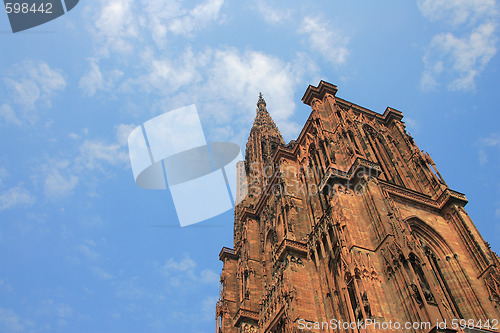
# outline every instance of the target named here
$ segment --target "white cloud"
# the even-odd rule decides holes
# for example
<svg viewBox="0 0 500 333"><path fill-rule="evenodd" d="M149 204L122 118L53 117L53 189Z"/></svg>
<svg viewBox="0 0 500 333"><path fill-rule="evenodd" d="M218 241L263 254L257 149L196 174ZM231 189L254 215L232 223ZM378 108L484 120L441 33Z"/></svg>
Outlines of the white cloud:
<svg viewBox="0 0 500 333"><path fill-rule="evenodd" d="M493 156L499 156L500 144L500 133L493 133L488 136L484 137L480 140L478 144L479 148L478 152L479 156L479 161L482 166L487 163L492 152L490 151L496 148L498 151L493 152Z"/></svg>
<svg viewBox="0 0 500 333"><path fill-rule="evenodd" d="M347 47L348 40L341 31L336 30L330 26L329 22L318 16L314 17L310 16L305 16L302 22L298 33L306 34L308 37L307 43L309 44L310 48L320 53L326 60L335 65L339 65L346 62L349 51Z"/></svg>
<svg viewBox="0 0 500 333"><path fill-rule="evenodd" d="M295 136L299 129L299 125L289 120L296 109L294 92L298 84L302 82L305 76L317 71L308 57L298 53L292 61L286 62L275 56L260 52L249 50L242 52L233 48L226 48L217 50L207 49L196 53L188 46L184 52L174 57L154 55L152 50L145 50L141 63L146 64L146 74L127 80L130 90L158 94L156 106L150 108L163 113L167 104L169 111L195 102L205 127L208 131L209 139L240 141L248 134L248 127L253 119L259 92L263 93L268 104L269 111L284 135ZM184 90L189 87L189 94Z"/></svg>
<svg viewBox="0 0 500 333"><path fill-rule="evenodd" d="M80 147L80 154L77 163L82 165L86 170L102 169L104 165L123 165L129 162L128 154L122 146L116 143L109 144L96 140L85 140Z"/></svg>
<svg viewBox="0 0 500 333"><path fill-rule="evenodd" d="M88 170L102 169L106 166L125 166L129 165L129 156L126 147L129 133L138 125L130 124L119 124L115 126L115 139L113 143L108 143L98 140L84 140L79 148L80 154L75 160L76 169L82 168Z"/></svg>
<svg viewBox="0 0 500 333"><path fill-rule="evenodd" d="M99 253L95 250L96 244L93 240L85 240L83 243L76 246L75 249L86 258L91 260L95 260L99 257Z"/></svg>
<svg viewBox="0 0 500 333"><path fill-rule="evenodd" d="M48 107L51 107L51 98L54 93L65 89L66 83L64 78L60 71L51 69L48 64L41 62L26 61L21 64L13 65L13 71L3 80L12 94L12 101L28 109L33 109L38 101Z"/></svg>
<svg viewBox="0 0 500 333"><path fill-rule="evenodd" d="M423 16L433 21L438 21L442 20L453 25L457 25L465 23L469 21L474 21L483 17L491 14L496 11L496 5L495 0L417 0L418 7Z"/></svg>
<svg viewBox="0 0 500 333"><path fill-rule="evenodd" d="M114 276L103 269L99 267L92 267L92 270L93 272L99 279L104 280L109 280L114 278Z"/></svg>
<svg viewBox="0 0 500 333"><path fill-rule="evenodd" d="M70 161L65 159L57 160L51 159L47 163L42 165L41 169L44 179L43 185L44 193L47 197L55 200L69 195L71 194L79 182L79 177L73 173Z"/></svg>
<svg viewBox="0 0 500 333"><path fill-rule="evenodd" d="M135 129L138 126L135 124L120 124L116 126L115 125L116 138L116 142L121 146L126 146L128 143L128 137L131 131Z"/></svg>
<svg viewBox="0 0 500 333"><path fill-rule="evenodd" d="M11 123L15 125L20 126L22 125L22 121L19 119L14 111L9 105L4 103L0 107L0 118L3 118L4 122L7 123Z"/></svg>
<svg viewBox="0 0 500 333"><path fill-rule="evenodd" d="M277 57L256 51L247 51L243 53L233 49L214 51L213 60L208 71L208 79L201 89L203 93L203 110L210 113L213 123L211 127L220 130L225 137L216 139L240 139L248 134L248 127L255 115L256 104L259 92L263 93L270 113L284 135L296 135L299 127L296 123L289 120L296 108L294 93L296 87L303 77L303 73L296 69L293 63L283 61ZM232 124L224 129L224 124Z"/></svg>
<svg viewBox="0 0 500 333"><path fill-rule="evenodd" d="M418 121L414 119L409 117L405 117L404 120L408 128L406 129L412 132L418 132L418 131L420 128Z"/></svg>
<svg viewBox="0 0 500 333"><path fill-rule="evenodd" d="M448 89L452 91L459 91L475 90L475 80L485 68L497 51L496 21L498 17L495 2L491 0L420 0L417 5L424 16L433 21L444 21L451 25L452 30L463 25L466 29L462 34L455 32L445 32L435 35L428 46L423 59L425 67L421 79L421 88L428 91L433 90L440 86L441 82L445 82Z"/></svg>
<svg viewBox="0 0 500 333"><path fill-rule="evenodd" d="M488 159L488 157L484 149L480 149L478 153L479 157L479 161L481 165L483 165L487 163Z"/></svg>
<svg viewBox="0 0 500 333"><path fill-rule="evenodd" d="M200 281L205 284L209 284L214 285L220 282L220 278L219 274L218 274L213 271L209 269L205 269L201 271L200 277Z"/></svg>
<svg viewBox="0 0 500 333"><path fill-rule="evenodd" d="M9 175L9 174L6 168L2 167L0 167L0 186L2 186Z"/></svg>
<svg viewBox="0 0 500 333"><path fill-rule="evenodd" d="M426 90L432 89L437 85L436 80L443 72L451 81L448 85L448 89L453 91L460 90L473 90L475 87L475 79L484 69L491 59L497 53L496 44L497 38L495 34L495 27L493 23L484 23L472 31L467 37L461 38L457 38L451 33L445 33L434 36L429 48L424 58L426 69L422 78L422 87Z"/></svg>
<svg viewBox="0 0 500 333"><path fill-rule="evenodd" d="M24 188L23 184L18 184L18 185L0 193L0 211L17 206L28 206L33 204L37 200L28 190Z"/></svg>
<svg viewBox="0 0 500 333"><path fill-rule="evenodd" d="M67 326L68 322L74 315L74 309L69 305L65 303L55 301L51 299L47 299L40 302L38 305L35 313L39 316L54 318L54 322L57 327L60 328ZM58 330L52 327L48 330Z"/></svg>
<svg viewBox="0 0 500 333"><path fill-rule="evenodd" d="M101 71L97 59L93 58L89 60L90 68L88 72L80 79L79 83L79 87L89 96L93 96L96 92L101 90L106 91L111 91L115 86L118 80L123 76L123 72L116 69L104 72L103 74Z"/></svg>
<svg viewBox="0 0 500 333"><path fill-rule="evenodd" d="M136 299L136 300L141 299L145 296L147 296L146 290L138 286L137 277L132 277L131 279L123 281L118 281L115 285L115 292L116 296L121 298Z"/></svg>
<svg viewBox="0 0 500 333"><path fill-rule="evenodd" d="M214 313L214 309L217 302L219 298L218 296L208 296L203 299L203 300L201 304L201 319L208 322L208 321L213 320Z"/></svg>
<svg viewBox="0 0 500 333"><path fill-rule="evenodd" d="M253 5L257 11L267 23L272 24L280 24L288 22L292 19L292 11L288 8L282 8L285 6L272 6L272 2L267 0L258 0L253 3Z"/></svg>
<svg viewBox="0 0 500 333"><path fill-rule="evenodd" d="M494 133L489 136L482 139L481 141L483 145L489 147L500 146L500 133Z"/></svg>
<svg viewBox="0 0 500 333"><path fill-rule="evenodd" d="M20 318L15 312L10 309L4 308L0 308L0 328L3 328L2 331L9 332L17 332L25 330L28 326L32 326L28 323L24 322Z"/></svg>
<svg viewBox="0 0 500 333"><path fill-rule="evenodd" d="M12 286L8 282L3 279L1 279L0 282L0 289L2 289L4 291L8 292L12 292L13 290Z"/></svg>
<svg viewBox="0 0 500 333"><path fill-rule="evenodd" d="M100 8L93 4L91 8L87 8L88 12L93 14L97 9L98 14L94 21L91 28L95 36L100 42L100 54L106 56L112 51L123 53L127 53L133 51L133 41L137 38L139 25L138 19L135 15L132 7L133 3L131 0L113 0L111 1L101 1L102 7Z"/></svg>
<svg viewBox="0 0 500 333"><path fill-rule="evenodd" d="M181 88L192 84L200 80L200 75L199 71L201 67L205 65L205 58L200 54L195 54L189 47L182 54L175 58L163 57L154 55L151 50L147 50L143 55L141 61L143 64L147 64L145 70L146 74L140 76L131 83L137 85L149 92L153 91L162 94L167 91L170 94L177 92Z"/></svg>
<svg viewBox="0 0 500 333"><path fill-rule="evenodd" d="M182 2L175 0L162 1L158 0L143 0L139 2L134 2L130 0L115 0L111 1L101 1L101 7L93 5L85 9L90 17L89 28L99 42L99 57L108 57L113 51L123 56L143 47L143 42L152 38L158 47L162 48L166 45L168 34L187 36L192 36L193 32L201 31L211 24L221 22L221 9L225 0L208 0L197 3L191 8L186 8Z"/></svg>
<svg viewBox="0 0 500 333"><path fill-rule="evenodd" d="M71 195L76 187L81 183L81 179L89 178L91 172L96 170L104 172L111 166L125 167L129 165L129 159L126 147L128 134L136 126L132 124L120 124L115 127L115 140L111 142L106 142L99 140L94 140L84 139L79 143L79 147L75 151L79 153L72 156L67 156L60 158L49 158L47 162L41 165L39 174L34 177L42 180L45 197L55 200ZM80 140L80 136L74 133L69 134L75 140ZM82 131L86 135L87 131ZM91 192L93 196L96 193Z"/></svg>
<svg viewBox="0 0 500 333"><path fill-rule="evenodd" d="M53 96L58 92L64 90L66 86L66 82L61 71L56 69L52 69L49 65L43 62L25 61L21 63L14 64L2 80L5 85L6 97L4 97L4 102L0 107L0 117L7 123L11 123L20 126L24 124L34 125L38 119L38 114L35 109L40 106L50 108Z"/></svg>
<svg viewBox="0 0 500 333"><path fill-rule="evenodd" d="M130 44L135 53L107 53L113 57L112 68L122 74L117 80L105 78L106 66L112 66L97 54L90 62L90 69L80 81L80 88L91 96L99 91L118 91L145 101L139 106L129 106L148 116L194 103L196 104L209 140L227 140L243 143L248 133L248 127L253 119L258 93L263 92L270 112L285 137L295 137L300 129L299 125L290 120L295 110L297 98L293 95L298 85L318 70L309 56L303 54L291 55L292 60L287 61L273 55L251 50L241 51L231 48L211 49L197 43L187 43L173 51L165 47L167 39L182 35L190 39L196 33L224 20L224 0L199 0L190 6L175 0L155 0L132 3L123 0L112 2L119 14L117 19L102 26L111 26L103 38L99 38L97 48L111 50L115 39L121 40L120 45ZM329 27L325 20L315 21L308 16L303 33L328 60L337 64L345 61L347 40ZM126 33L122 25L128 21L137 23L135 33ZM95 17L90 19L91 23L99 19L104 20L102 12L111 5L103 4ZM277 9L274 20L278 21L288 14ZM266 6L262 0L258 5L261 9ZM152 38L157 47L149 46ZM145 100L144 95L153 96ZM109 38L110 44L104 45Z"/></svg>
<svg viewBox="0 0 500 333"><path fill-rule="evenodd" d="M197 272L196 267L196 263L192 260L188 254L185 254L181 260L177 261L173 258L171 258L162 266L160 270L165 276L169 278L169 284L174 287L195 288L203 284L216 284L219 280L219 275L211 270L209 269L204 269L200 272Z"/></svg>
<svg viewBox="0 0 500 333"><path fill-rule="evenodd" d="M172 20L168 26L168 30L175 34L186 35L190 35L193 31L202 29L207 26L210 22L215 21L219 18L221 8L225 0L208 0L195 6L193 9L189 10L187 14Z"/></svg>
<svg viewBox="0 0 500 333"><path fill-rule="evenodd" d="M176 287L185 286L186 281L191 283L197 279L194 271L197 264L186 254L182 260L178 262L171 258L162 266L161 270L164 275L169 277L169 282L172 286Z"/></svg>

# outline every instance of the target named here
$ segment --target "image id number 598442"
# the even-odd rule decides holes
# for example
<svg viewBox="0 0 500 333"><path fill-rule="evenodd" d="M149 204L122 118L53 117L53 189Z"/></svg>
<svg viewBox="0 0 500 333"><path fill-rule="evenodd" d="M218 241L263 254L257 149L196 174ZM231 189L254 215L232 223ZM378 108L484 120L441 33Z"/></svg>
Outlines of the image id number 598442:
<svg viewBox="0 0 500 333"><path fill-rule="evenodd" d="M11 3L7 2L9 3L5 3L5 6L7 14L16 13L14 14L25 13L23 14L32 13L41 13L52 14L52 3L49 2L45 3L34 3L30 5L29 3L18 3L20 2Z"/></svg>
<svg viewBox="0 0 500 333"><path fill-rule="evenodd" d="M482 329L483 328L495 330L498 329L499 320L497 319L488 320L484 321L471 319L465 320L467 319L452 319L451 322L451 328L454 329L458 329L459 327L462 329L468 328L472 329L474 328L478 328Z"/></svg>

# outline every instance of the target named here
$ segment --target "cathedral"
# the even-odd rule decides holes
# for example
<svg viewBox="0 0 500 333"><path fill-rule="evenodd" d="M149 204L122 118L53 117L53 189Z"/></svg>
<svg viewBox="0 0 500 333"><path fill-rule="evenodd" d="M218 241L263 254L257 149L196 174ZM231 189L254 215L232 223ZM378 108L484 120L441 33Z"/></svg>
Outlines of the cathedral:
<svg viewBox="0 0 500 333"><path fill-rule="evenodd" d="M402 112L389 107L381 114L337 97L337 86L321 81L317 87L309 85L301 101L311 107L311 113L297 139L285 143L278 128L268 112L264 97L259 96L256 115L246 147L245 160L237 164L238 183L237 204L234 213L234 247L222 249L218 257L223 263L220 298L216 306L216 333L274 332L500 332L500 260L483 238L464 208L467 203L465 195L454 190L446 183L429 154L419 149L413 138L406 132Z"/></svg>

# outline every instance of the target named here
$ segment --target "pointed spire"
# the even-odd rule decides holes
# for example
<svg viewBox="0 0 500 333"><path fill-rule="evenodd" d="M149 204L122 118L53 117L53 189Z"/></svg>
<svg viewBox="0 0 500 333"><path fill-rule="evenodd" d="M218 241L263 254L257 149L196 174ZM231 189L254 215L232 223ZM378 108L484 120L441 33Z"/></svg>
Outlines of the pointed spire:
<svg viewBox="0 0 500 333"><path fill-rule="evenodd" d="M262 93L259 93L259 98L257 104L258 108L257 109L257 114L254 121L253 128L261 131L264 136L269 136L274 137L281 143L285 143L278 128L271 117L266 108L266 103L263 97Z"/></svg>
<svg viewBox="0 0 500 333"><path fill-rule="evenodd" d="M260 109L261 108L261 104L264 108L266 107L266 103L261 92L259 94L259 99L257 103L258 108Z"/></svg>

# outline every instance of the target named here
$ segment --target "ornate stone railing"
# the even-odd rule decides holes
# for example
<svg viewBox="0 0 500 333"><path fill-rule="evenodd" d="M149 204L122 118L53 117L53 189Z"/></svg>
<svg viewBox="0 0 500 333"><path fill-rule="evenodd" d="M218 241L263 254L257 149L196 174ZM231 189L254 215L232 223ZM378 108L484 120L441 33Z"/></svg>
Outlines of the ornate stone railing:
<svg viewBox="0 0 500 333"><path fill-rule="evenodd" d="M326 185L333 179L339 179L343 182L355 182L360 173L367 174L377 177L380 175L381 171L379 164L370 161L360 157L357 157L350 167L348 171L337 169L332 166L329 166L323 178L320 183L319 187L319 191L323 191Z"/></svg>
<svg viewBox="0 0 500 333"><path fill-rule="evenodd" d="M281 259L281 257L285 254L287 250L291 250L300 253L307 255L307 245L303 243L285 238L281 243L276 252L276 261L282 260Z"/></svg>
<svg viewBox="0 0 500 333"><path fill-rule="evenodd" d="M238 327L242 321L247 321L249 320L258 323L260 318L259 317L259 313L248 309L242 308L240 308L234 317L234 326Z"/></svg>
<svg viewBox="0 0 500 333"><path fill-rule="evenodd" d="M427 195L411 190L392 184L384 182L381 182L382 188L391 194L399 197L418 202L424 205L432 207L440 210L451 200L456 200L460 202L465 205L468 201L465 195L459 192L447 188L441 193L437 199L434 199Z"/></svg>
<svg viewBox="0 0 500 333"><path fill-rule="evenodd" d="M224 247L223 247L219 255L219 259L222 261L223 261L225 257L231 258L233 259L237 259L237 255L235 250L230 248Z"/></svg>

